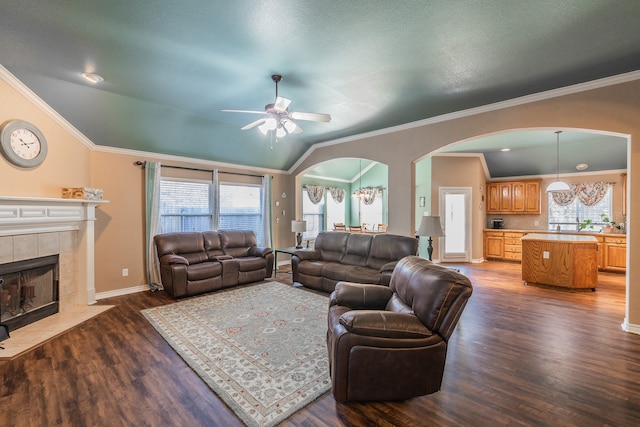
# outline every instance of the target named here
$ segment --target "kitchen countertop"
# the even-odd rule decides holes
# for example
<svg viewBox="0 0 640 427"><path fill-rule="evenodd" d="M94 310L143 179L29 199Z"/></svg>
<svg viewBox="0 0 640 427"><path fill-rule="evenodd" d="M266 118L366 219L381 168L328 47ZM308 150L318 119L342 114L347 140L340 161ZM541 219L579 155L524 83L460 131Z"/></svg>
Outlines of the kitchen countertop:
<svg viewBox="0 0 640 427"><path fill-rule="evenodd" d="M529 233L522 238L523 241L530 240L543 240L547 241L570 242L588 242L597 243L597 239L592 235L582 234L554 233Z"/></svg>
<svg viewBox="0 0 640 427"><path fill-rule="evenodd" d="M568 231L564 231L556 232L558 231L538 230L510 229L506 228L496 229L490 228L485 228L484 231L495 231L510 232L533 233L553 234L568 235L573 235L596 236L601 236L618 237L622 236L626 237L626 233L608 233L586 232Z"/></svg>

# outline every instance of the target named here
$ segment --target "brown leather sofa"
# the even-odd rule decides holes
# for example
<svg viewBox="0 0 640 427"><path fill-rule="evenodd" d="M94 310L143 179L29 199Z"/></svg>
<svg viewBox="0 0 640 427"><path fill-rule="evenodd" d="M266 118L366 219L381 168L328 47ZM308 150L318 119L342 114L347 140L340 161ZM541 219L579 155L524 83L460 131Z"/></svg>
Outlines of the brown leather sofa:
<svg viewBox="0 0 640 427"><path fill-rule="evenodd" d="M154 236L154 240L160 264L161 280L165 291L176 298L195 295L241 284L264 280L272 275L274 259L274 255L271 248L257 247L255 232L248 230L220 230L216 231L167 233Z"/></svg>
<svg viewBox="0 0 640 427"><path fill-rule="evenodd" d="M311 288L328 292L332 292L339 281L344 281L388 285L390 281L392 272L398 260L406 256L417 254L418 242L417 238L390 234L368 234L337 232L324 232L318 234L313 250L298 250L291 258L293 281Z"/></svg>
<svg viewBox="0 0 640 427"><path fill-rule="evenodd" d="M327 339L333 393L337 401L366 401L403 400L440 391L445 365L448 341L472 292L472 286L468 278L453 270L440 266L420 257L412 256L400 260L393 272L389 287L367 284L340 282L330 297Z"/></svg>

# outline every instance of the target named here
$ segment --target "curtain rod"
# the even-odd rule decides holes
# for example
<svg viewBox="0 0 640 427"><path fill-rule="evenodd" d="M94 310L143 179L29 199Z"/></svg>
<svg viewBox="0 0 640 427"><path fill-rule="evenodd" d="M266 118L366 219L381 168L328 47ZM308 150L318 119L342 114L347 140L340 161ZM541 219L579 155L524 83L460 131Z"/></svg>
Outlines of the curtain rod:
<svg viewBox="0 0 640 427"><path fill-rule="evenodd" d="M166 165L161 164L161 167L193 171L206 172L213 172L213 170L204 169L187 167L178 166ZM245 176L255 177L262 178L264 175L258 175L245 173L231 172L221 171L218 173L227 174ZM134 162L134 166L140 166L144 168L146 162L141 161Z"/></svg>

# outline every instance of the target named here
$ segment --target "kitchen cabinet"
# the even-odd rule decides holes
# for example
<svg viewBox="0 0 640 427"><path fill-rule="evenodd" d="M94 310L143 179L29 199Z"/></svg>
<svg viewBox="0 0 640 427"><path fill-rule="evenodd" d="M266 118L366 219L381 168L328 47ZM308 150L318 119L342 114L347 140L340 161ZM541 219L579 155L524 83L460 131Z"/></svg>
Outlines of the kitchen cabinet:
<svg viewBox="0 0 640 427"><path fill-rule="evenodd" d="M488 259L504 259L504 234L502 231L498 231L486 230L484 233L484 257Z"/></svg>
<svg viewBox="0 0 640 427"><path fill-rule="evenodd" d="M626 273L626 235L622 234L618 235L612 234L605 235L601 234L575 233L561 233L547 232L551 234L584 236L589 235L595 237L597 246L597 255L596 257L597 269L611 272ZM522 237L526 235L529 231L519 230L500 230L486 229L484 232L484 258L494 260L504 260L509 261L522 262Z"/></svg>
<svg viewBox="0 0 640 427"><path fill-rule="evenodd" d="M504 231L504 260L521 261L522 259L522 244L521 239L525 234L524 232Z"/></svg>
<svg viewBox="0 0 640 427"><path fill-rule="evenodd" d="M493 182L487 183L487 214L535 214L539 215L541 213L540 192L540 180L527 180L523 181L511 181Z"/></svg>
<svg viewBox="0 0 640 427"><path fill-rule="evenodd" d="M522 239L523 249L522 278L525 283L534 283L576 289L588 289L595 290L598 281L597 266L597 240L594 236L544 233L529 233Z"/></svg>
<svg viewBox="0 0 640 427"><path fill-rule="evenodd" d="M604 238L602 259L603 265L603 269L615 272L626 272L626 238L625 234L620 236L605 236Z"/></svg>

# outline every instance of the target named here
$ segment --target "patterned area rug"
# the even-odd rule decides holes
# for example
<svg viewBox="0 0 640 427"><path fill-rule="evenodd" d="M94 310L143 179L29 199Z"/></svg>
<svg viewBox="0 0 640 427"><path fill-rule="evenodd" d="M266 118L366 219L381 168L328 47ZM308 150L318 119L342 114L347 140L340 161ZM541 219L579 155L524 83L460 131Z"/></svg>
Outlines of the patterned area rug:
<svg viewBox="0 0 640 427"><path fill-rule="evenodd" d="M142 310L143 314L177 352L248 426L274 426L325 393L330 387L326 338L328 297L277 282L268 282L262 284L240 287L192 298L168 305Z"/></svg>

